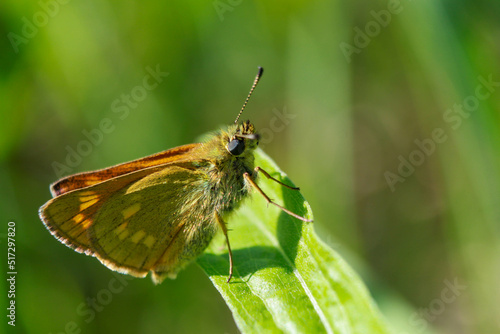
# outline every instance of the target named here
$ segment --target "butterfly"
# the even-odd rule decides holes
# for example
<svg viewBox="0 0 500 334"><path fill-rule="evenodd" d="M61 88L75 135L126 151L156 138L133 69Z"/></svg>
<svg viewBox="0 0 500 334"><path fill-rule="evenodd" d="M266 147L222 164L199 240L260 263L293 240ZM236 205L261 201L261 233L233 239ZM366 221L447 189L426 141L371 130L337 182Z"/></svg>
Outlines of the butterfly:
<svg viewBox="0 0 500 334"><path fill-rule="evenodd" d="M225 215L236 209L251 192L255 191L264 197L266 201L294 217L306 222L312 221L292 212L271 200L256 183L259 174L288 188L295 190L299 189L280 182L260 167L254 165L254 150L258 147L259 137L250 121L237 123L264 70L260 68L243 106L234 123L225 130L221 130L202 143L184 145L136 160L100 170L76 174L61 179L49 186L53 198L40 208L39 215L50 233L63 243L78 252L93 256L110 269L137 277L144 277L150 272L154 283L159 284L166 278L176 278L178 272L202 253L218 231L222 231L227 243L229 258L229 283L233 274L233 261L226 223L223 219Z"/></svg>

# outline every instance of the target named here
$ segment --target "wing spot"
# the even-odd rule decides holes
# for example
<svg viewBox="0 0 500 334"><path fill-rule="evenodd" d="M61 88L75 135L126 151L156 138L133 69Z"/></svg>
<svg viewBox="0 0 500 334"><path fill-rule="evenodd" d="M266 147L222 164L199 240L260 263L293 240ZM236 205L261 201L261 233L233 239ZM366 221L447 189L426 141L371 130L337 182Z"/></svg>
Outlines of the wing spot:
<svg viewBox="0 0 500 334"><path fill-rule="evenodd" d="M142 230L140 230L136 232L130 239L133 243L137 243L147 234Z"/></svg>
<svg viewBox="0 0 500 334"><path fill-rule="evenodd" d="M119 234L118 237L120 240L124 240L129 234L129 231L127 230L125 230Z"/></svg>
<svg viewBox="0 0 500 334"><path fill-rule="evenodd" d="M143 242L148 248L151 248L153 245L156 239L156 238L151 235L150 235L146 237Z"/></svg>
<svg viewBox="0 0 500 334"><path fill-rule="evenodd" d="M115 229L115 233L118 234L122 233L127 227L128 223L129 222L124 222Z"/></svg>
<svg viewBox="0 0 500 334"><path fill-rule="evenodd" d="M120 240L124 240L129 234L129 232L127 228L128 224L128 222L124 222L115 229L114 231Z"/></svg>
<svg viewBox="0 0 500 334"><path fill-rule="evenodd" d="M99 198L99 195L95 194L92 191L91 194L86 194L89 192L86 192L82 194L81 193L79 198L80 202L85 202L94 200Z"/></svg>
<svg viewBox="0 0 500 334"><path fill-rule="evenodd" d="M95 204L95 203L99 201L99 200L96 195L95 198L84 202L80 204L79 211L82 211ZM81 197L80 200L82 199Z"/></svg>
<svg viewBox="0 0 500 334"><path fill-rule="evenodd" d="M140 203L135 203L122 211L122 214L125 220L129 218L140 210Z"/></svg>
<svg viewBox="0 0 500 334"><path fill-rule="evenodd" d="M82 228L86 230L87 229L92 225L92 221L91 219L87 219L83 221L81 225L82 225Z"/></svg>
<svg viewBox="0 0 500 334"><path fill-rule="evenodd" d="M77 214L73 219L73 220L75 223L76 224L80 224L85 218L85 216L81 213Z"/></svg>

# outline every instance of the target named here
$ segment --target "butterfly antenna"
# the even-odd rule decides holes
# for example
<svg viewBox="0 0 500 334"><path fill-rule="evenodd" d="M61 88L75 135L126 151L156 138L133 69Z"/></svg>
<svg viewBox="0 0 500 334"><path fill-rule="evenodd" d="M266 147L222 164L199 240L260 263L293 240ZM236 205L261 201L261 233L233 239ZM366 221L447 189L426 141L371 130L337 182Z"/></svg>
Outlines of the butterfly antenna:
<svg viewBox="0 0 500 334"><path fill-rule="evenodd" d="M263 68L259 66L257 76L256 76L252 86L248 95L237 117L234 123L237 124L237 123L239 119L249 100L249 99L253 92L261 77L263 73Z"/></svg>

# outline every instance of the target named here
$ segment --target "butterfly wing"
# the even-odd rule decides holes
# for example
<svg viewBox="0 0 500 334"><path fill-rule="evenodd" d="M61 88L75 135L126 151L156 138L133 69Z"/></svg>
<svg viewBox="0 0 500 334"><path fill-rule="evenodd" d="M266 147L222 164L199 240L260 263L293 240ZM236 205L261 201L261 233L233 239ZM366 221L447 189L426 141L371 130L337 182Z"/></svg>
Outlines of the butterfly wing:
<svg viewBox="0 0 500 334"><path fill-rule="evenodd" d="M89 255L93 255L92 241L87 231L94 223L97 212L107 202L108 202L114 193L136 181L160 170L165 167L161 166L141 170L101 182L101 183L83 188L65 192L49 201L39 209L39 214L42 220L50 232L63 243L79 252Z"/></svg>
<svg viewBox="0 0 500 334"><path fill-rule="evenodd" d="M96 215L96 223L91 230L91 235L94 240L93 246L99 259L109 268L128 273L139 273L142 277L149 271L153 271L153 279L157 284L167 277L174 278L180 269L203 251L217 230L217 225L213 218L214 209L208 200L208 176L194 168L185 164L176 164L148 176L113 194L109 203L121 202L119 206L106 204Z"/></svg>
<svg viewBox="0 0 500 334"><path fill-rule="evenodd" d="M94 185L104 181L142 169L161 165L185 159L192 150L197 148L201 144L188 144L168 150L126 163L124 163L100 170L76 174L63 178L52 184L50 188L53 197L58 196L70 191Z"/></svg>
<svg viewBox="0 0 500 334"><path fill-rule="evenodd" d="M46 226L56 238L79 252L94 256L111 269L143 278L149 271L153 271L153 279L157 284L167 277L174 277L181 268L204 250L217 230L217 226L214 220L214 208L205 201L209 191L207 175L197 169L194 162L184 161L148 168L113 178L91 186L66 192L48 202L39 212Z"/></svg>

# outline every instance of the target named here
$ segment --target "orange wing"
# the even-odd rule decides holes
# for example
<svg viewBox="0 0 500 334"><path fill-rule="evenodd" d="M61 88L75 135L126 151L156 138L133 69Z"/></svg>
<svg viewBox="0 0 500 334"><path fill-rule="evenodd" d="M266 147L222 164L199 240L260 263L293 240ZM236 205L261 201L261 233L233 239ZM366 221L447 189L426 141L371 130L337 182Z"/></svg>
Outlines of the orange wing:
<svg viewBox="0 0 500 334"><path fill-rule="evenodd" d="M94 185L113 178L146 168L152 167L175 161L183 160L191 151L202 144L190 144L177 147L136 160L120 164L107 168L95 171L85 172L72 175L61 179L57 181L50 186L51 193L53 197L58 196L70 191Z"/></svg>

